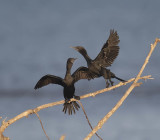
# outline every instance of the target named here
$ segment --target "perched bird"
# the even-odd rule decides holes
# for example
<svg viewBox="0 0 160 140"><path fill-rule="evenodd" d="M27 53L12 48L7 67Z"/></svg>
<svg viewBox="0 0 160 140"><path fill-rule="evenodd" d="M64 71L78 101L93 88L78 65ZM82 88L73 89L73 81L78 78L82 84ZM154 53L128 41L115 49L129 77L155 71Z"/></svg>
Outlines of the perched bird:
<svg viewBox="0 0 160 140"><path fill-rule="evenodd" d="M119 48L118 44L120 40L119 41L119 37L116 31L112 30L110 30L110 34L108 40L106 42L103 46L100 52L97 57L93 60L88 56L87 52L84 47L80 46L72 47L73 48L80 53L84 57L87 62L88 67L90 74L91 72L94 77L99 77L103 76L106 82L106 87L110 87L109 86L111 82L112 87L113 85L114 81L111 81L111 78L115 78L123 82L125 82L126 81L122 79L117 77L117 76L108 69L104 68L111 66L111 65L114 61L117 56L118 56L119 52ZM109 79L109 83L108 81Z"/></svg>
<svg viewBox="0 0 160 140"><path fill-rule="evenodd" d="M67 60L66 69L66 74L63 80L61 77L50 75L49 74L42 77L37 83L34 88L35 89L36 89L40 88L49 84L56 84L60 85L64 87L63 93L65 100L63 111L65 113L68 111L69 116L70 114L71 116L73 111L75 114L75 108L77 111L80 107L75 100L69 103L69 100L74 97L75 99L80 100L80 98L79 96L75 96L75 88L74 86L75 82L76 82L81 79L87 79L89 80L94 78L94 76L92 76L88 70L88 68L84 67L79 67L71 76L71 69L73 64L76 59L77 58L70 58Z"/></svg>

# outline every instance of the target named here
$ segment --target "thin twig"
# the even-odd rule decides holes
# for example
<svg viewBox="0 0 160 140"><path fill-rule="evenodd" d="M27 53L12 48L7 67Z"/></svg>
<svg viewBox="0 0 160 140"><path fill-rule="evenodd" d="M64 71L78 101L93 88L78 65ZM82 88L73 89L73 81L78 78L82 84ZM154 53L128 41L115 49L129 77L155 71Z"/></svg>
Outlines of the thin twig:
<svg viewBox="0 0 160 140"><path fill-rule="evenodd" d="M140 71L136 77L133 83L128 89L125 93L124 95L118 102L105 116L105 117L100 120L97 125L88 135L88 136L85 137L84 140L89 140L100 128L101 130L101 128L103 125L113 114L122 104L126 98L127 98L130 93L135 87L140 85L142 83L137 83L140 78L141 75L149 60L149 57L150 59L152 53L158 42L160 42L160 39L156 39L154 43L155 44L151 44L151 48L149 54L148 52L148 56L147 56L145 61L140 70Z"/></svg>
<svg viewBox="0 0 160 140"><path fill-rule="evenodd" d="M93 128L89 120L84 108L81 102L78 100L78 101L81 106L86 118L91 129L93 130ZM95 133L97 137L101 140L104 140L96 133Z"/></svg>
<svg viewBox="0 0 160 140"><path fill-rule="evenodd" d="M86 94L81 96L80 99L91 97L94 97L99 94L105 92L112 90L121 86L125 85L134 81L136 79L134 78L130 79L128 81L124 82L120 82L119 84L112 86L108 88L102 89L95 92ZM144 76L139 79L145 79L143 80L150 79L155 79L150 77L152 76L150 75L146 75L148 76Z"/></svg>
<svg viewBox="0 0 160 140"><path fill-rule="evenodd" d="M45 129L44 128L41 120L38 113L36 111L35 113L39 120L42 128L48 140L50 140L50 139L46 133Z"/></svg>

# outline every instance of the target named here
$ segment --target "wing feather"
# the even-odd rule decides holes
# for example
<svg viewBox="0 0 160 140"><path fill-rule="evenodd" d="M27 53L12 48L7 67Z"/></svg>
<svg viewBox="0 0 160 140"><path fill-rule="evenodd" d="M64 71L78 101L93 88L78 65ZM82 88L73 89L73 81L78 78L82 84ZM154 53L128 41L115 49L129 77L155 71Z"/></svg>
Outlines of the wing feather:
<svg viewBox="0 0 160 140"><path fill-rule="evenodd" d="M119 41L119 37L116 31L112 30L110 30L110 35L107 41L106 42L103 46L100 52L96 58L93 60L96 61L102 66L105 67L111 66L111 65L114 61L118 55L119 53L119 46L117 46L120 40Z"/></svg>
<svg viewBox="0 0 160 140"><path fill-rule="evenodd" d="M57 84L63 86L64 86L64 83L62 78L57 76L51 75L48 74L48 75L43 76L37 83L34 88L35 89L36 89L40 88L49 84Z"/></svg>
<svg viewBox="0 0 160 140"><path fill-rule="evenodd" d="M76 82L81 79L85 79L90 80L95 78L98 77L97 75L89 71L90 70L86 67L79 67L72 75L73 79L74 77L74 82Z"/></svg>

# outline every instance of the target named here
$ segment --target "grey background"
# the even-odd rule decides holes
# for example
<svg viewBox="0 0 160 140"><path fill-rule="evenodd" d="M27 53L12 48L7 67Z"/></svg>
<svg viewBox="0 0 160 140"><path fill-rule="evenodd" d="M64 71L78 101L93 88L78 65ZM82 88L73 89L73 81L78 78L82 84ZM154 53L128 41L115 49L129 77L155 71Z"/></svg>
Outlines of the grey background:
<svg viewBox="0 0 160 140"><path fill-rule="evenodd" d="M128 0L114 1L103 0L99 1L92 0L88 1L83 0L79 1L70 0L66 1L36 0L13 0L2 0L0 3L0 116L11 118L28 109L47 103L57 101L63 99L63 92L62 87L55 85L50 85L36 91L33 89L35 84L44 74L53 74L59 76L64 77L66 68L66 62L69 57L74 57L78 58L73 65L72 73L80 66L87 66L84 58L74 50L70 48L72 46L81 45L85 47L91 58L95 58L99 52L102 46L109 36L110 29L116 29L120 37L120 52L118 57L110 68L117 76L127 80L136 76L150 49L150 44L153 43L156 37L160 37L159 26L160 25L159 10L160 1L156 0L126 1ZM147 140L159 138L160 124L159 118L160 114L159 109L160 102L159 87L160 70L159 57L160 50L158 44L143 74L144 75L150 74L156 79L152 80L147 80L142 86L135 89L120 108L108 121L98 133L103 139L122 140L126 139L135 140ZM82 139L91 131L84 117L82 110L78 111L76 115L69 116L62 113L62 105L56 107L47 109L40 112L40 116L43 122L47 133L51 139L59 139L62 134L66 134L66 140L76 139L78 140ZM95 98L90 98L81 100L92 123L94 127L100 119L111 109L120 98L128 87L128 85L110 92L100 95ZM40 123L34 114L26 118L20 120L6 129L5 134L12 139L22 140L33 139L45 139L45 136L41 129ZM76 83L76 95L81 95L101 89L105 88L105 83L103 77L92 81L82 80ZM114 80L116 85L118 80ZM91 139L97 139L96 136Z"/></svg>

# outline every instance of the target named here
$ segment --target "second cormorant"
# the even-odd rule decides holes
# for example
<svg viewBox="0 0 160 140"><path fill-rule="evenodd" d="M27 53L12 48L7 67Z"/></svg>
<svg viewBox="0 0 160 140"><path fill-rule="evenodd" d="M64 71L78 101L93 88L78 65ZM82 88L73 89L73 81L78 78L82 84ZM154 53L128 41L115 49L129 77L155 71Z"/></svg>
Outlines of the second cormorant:
<svg viewBox="0 0 160 140"><path fill-rule="evenodd" d="M125 82L126 81L122 79L117 77L117 76L108 69L104 68L111 66L111 65L115 59L118 55L119 51L119 47L118 44L120 40L119 41L119 37L116 31L112 30L110 30L110 34L108 39L104 45L103 46L100 52L97 57L93 60L88 56L87 52L84 47L80 46L72 47L73 48L80 53L84 57L87 62L88 68L90 72L91 72L94 77L98 77L103 76L106 82L106 87L109 87L110 84L110 82L113 87L113 81L111 81L111 78L115 78L123 82ZM109 83L108 81L109 79Z"/></svg>

